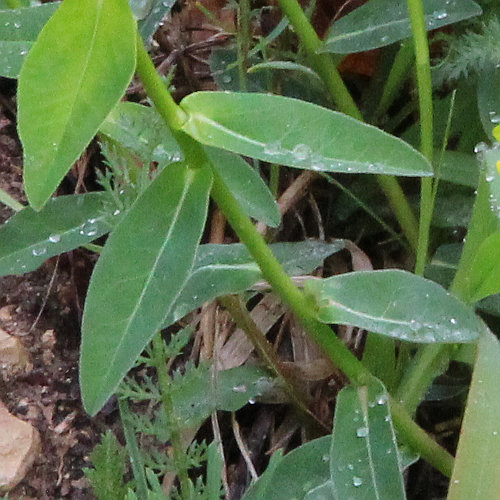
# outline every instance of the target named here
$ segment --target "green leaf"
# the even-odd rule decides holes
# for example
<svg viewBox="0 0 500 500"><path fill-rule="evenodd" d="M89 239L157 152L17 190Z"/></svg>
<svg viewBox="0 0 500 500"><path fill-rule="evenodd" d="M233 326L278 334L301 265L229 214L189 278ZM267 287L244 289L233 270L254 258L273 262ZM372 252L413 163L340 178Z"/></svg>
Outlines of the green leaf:
<svg viewBox="0 0 500 500"><path fill-rule="evenodd" d="M425 158L403 141L376 128L339 113L302 101L274 95L250 93L198 92L185 97L180 105L190 115L182 129L191 136L204 144L214 146L265 161L311 170L359 173L372 173L411 176L432 175L432 169Z"/></svg>
<svg viewBox="0 0 500 500"><path fill-rule="evenodd" d="M30 204L36 209L41 209L65 175L92 139L107 115L123 95L132 77L135 67L135 50L136 38L135 23L126 0L65 0L43 29L25 60L19 77L18 100L18 117L19 133L24 147L24 184Z"/></svg>
<svg viewBox="0 0 500 500"><path fill-rule="evenodd" d="M173 162L181 161L183 157L180 147L162 118L153 108L129 102L121 102L110 112L100 127L99 132L139 156L142 161L148 162L155 161L160 169Z"/></svg>
<svg viewBox="0 0 500 500"><path fill-rule="evenodd" d="M477 101L479 113L484 130L487 136L493 140L493 128L500 123L500 70L496 68L491 69L484 69L480 74L478 78L477 91Z"/></svg>
<svg viewBox="0 0 500 500"><path fill-rule="evenodd" d="M170 11L175 4L177 0L130 0L131 7L135 4L138 8L137 12L138 24L138 29L141 36L144 41L149 43L150 39L154 34L163 21L164 17L168 15Z"/></svg>
<svg viewBox="0 0 500 500"><path fill-rule="evenodd" d="M90 482L95 493L99 500L119 500L123 499L126 493L127 486L125 485L123 477L126 469L126 451L118 442L112 431L108 430L102 437L101 443L96 446L90 455L90 459L94 468L90 469L84 469L85 475Z"/></svg>
<svg viewBox="0 0 500 500"><path fill-rule="evenodd" d="M346 273L329 278L308 280L305 284L305 290L316 303L318 320L326 323L347 324L406 341L421 343L444 342L472 342L484 331L484 325L472 310L437 284L411 273L398 270L383 270Z"/></svg>
<svg viewBox="0 0 500 500"><path fill-rule="evenodd" d="M400 469L398 451L388 403L388 395L383 385L375 380L371 385L358 387L352 386L345 387L339 394L337 399L329 462L334 494L333 498L340 500L350 498L377 499L406 499L404 486Z"/></svg>
<svg viewBox="0 0 500 500"><path fill-rule="evenodd" d="M239 293L250 288L256 283L263 279L259 267L243 244L218 245L214 244L204 244L198 248L195 264L189 278L164 322L164 326L168 326L204 303L224 295ZM344 248L343 240L337 240L334 244L311 240L302 242L270 244L270 249L283 266L286 272L291 275L301 275L309 273L321 265L326 257Z"/></svg>
<svg viewBox="0 0 500 500"><path fill-rule="evenodd" d="M174 164L164 170L137 200L110 236L93 273L87 297L83 319L80 376L82 395L86 410L91 414L95 414L111 395L148 342L161 326L165 314L175 301L190 272L204 225L212 176L208 168L191 169L182 164Z"/></svg>
<svg viewBox="0 0 500 500"><path fill-rule="evenodd" d="M184 375L175 379L171 395L175 413L184 428L198 427L215 410L230 411L236 411L244 406L251 400L262 395L273 386L273 380L265 370L251 365L244 365L239 367L221 371L213 375L209 367L203 367L190 370Z"/></svg>
<svg viewBox="0 0 500 500"><path fill-rule="evenodd" d="M241 500L256 500L271 499L276 500L305 499L307 494L316 488L321 486L330 479L329 464L330 457L329 451L331 436L326 436L307 443L285 455L274 467L269 467L262 475L257 482L252 485Z"/></svg>
<svg viewBox="0 0 500 500"><path fill-rule="evenodd" d="M498 340L491 332L487 331L479 340L476 361L463 422L448 496L448 500L486 500L498 498L498 493L500 489L500 476L498 472L498 465L500 461L500 396L498 382L500 378L500 346Z"/></svg>
<svg viewBox="0 0 500 500"><path fill-rule="evenodd" d="M330 28L320 52L330 52L344 54L360 52L386 46L411 36L411 24L406 0L372 0L335 22ZM423 5L427 30L434 30L481 14L482 10L473 0L456 0L447 3L442 0L424 0Z"/></svg>
<svg viewBox="0 0 500 500"><path fill-rule="evenodd" d="M0 76L12 78L17 78L26 55L30 50L40 31L59 6L60 2L54 2L31 7L0 11Z"/></svg>
<svg viewBox="0 0 500 500"><path fill-rule="evenodd" d="M276 202L269 189L255 169L239 156L221 149L206 147L205 150L214 168L234 195L245 214L272 227L278 227L281 222L281 216Z"/></svg>
<svg viewBox="0 0 500 500"><path fill-rule="evenodd" d="M435 168L436 176L445 181L469 187L476 189L479 181L479 164L476 157L472 155L456 151L444 151L442 154L437 152L435 154L436 159L439 160L439 169L437 163Z"/></svg>
<svg viewBox="0 0 500 500"><path fill-rule="evenodd" d="M383 382L386 387L390 390L394 388L397 380L396 365L396 359L395 340L389 337L383 336L368 332L367 335L363 352L362 362L365 366L372 374Z"/></svg>
<svg viewBox="0 0 500 500"><path fill-rule="evenodd" d="M98 238L111 230L110 222L112 209L111 200L105 192L78 195L64 196L53 198L39 213L28 207L13 215L0 229L0 276L12 274L22 274L36 269L46 260L51 257L74 249Z"/></svg>
<svg viewBox="0 0 500 500"><path fill-rule="evenodd" d="M474 258L470 275L470 302L476 302L490 295L500 293L500 231L497 231L485 239L481 244Z"/></svg>
<svg viewBox="0 0 500 500"><path fill-rule="evenodd" d="M500 220L500 143L496 143L491 147L489 147L483 143L476 146L476 152L478 152L485 172L485 179L487 183L489 192L489 201L491 212Z"/></svg>

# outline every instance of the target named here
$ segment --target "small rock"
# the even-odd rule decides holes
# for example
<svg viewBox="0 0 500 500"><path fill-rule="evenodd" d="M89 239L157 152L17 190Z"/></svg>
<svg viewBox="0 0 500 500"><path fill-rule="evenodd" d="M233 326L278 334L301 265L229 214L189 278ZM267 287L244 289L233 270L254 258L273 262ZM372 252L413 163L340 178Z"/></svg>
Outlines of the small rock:
<svg viewBox="0 0 500 500"><path fill-rule="evenodd" d="M10 335L2 329L0 327L0 370L6 369L11 372L24 369L27 367L29 359L28 352L17 337Z"/></svg>
<svg viewBox="0 0 500 500"><path fill-rule="evenodd" d="M38 431L29 424L17 418L10 414L4 404L0 401L0 492L5 492L10 490L16 486L24 477L28 470L32 465L40 450L40 437Z"/></svg>

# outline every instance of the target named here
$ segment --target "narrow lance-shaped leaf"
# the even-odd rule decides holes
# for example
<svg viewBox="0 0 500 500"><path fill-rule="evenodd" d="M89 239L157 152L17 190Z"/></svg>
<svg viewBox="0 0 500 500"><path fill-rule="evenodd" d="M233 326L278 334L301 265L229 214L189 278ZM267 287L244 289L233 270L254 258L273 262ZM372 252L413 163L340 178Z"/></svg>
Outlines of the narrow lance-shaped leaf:
<svg viewBox="0 0 500 500"><path fill-rule="evenodd" d="M411 36L411 24L406 0L370 0L370 1L333 23L320 52L331 52L345 54L365 51L388 45ZM456 0L452 2L441 0L423 0L426 25L427 30L434 30L481 14L482 10L473 0Z"/></svg>
<svg viewBox="0 0 500 500"><path fill-rule="evenodd" d="M53 3L43 4L38 6L0 11L0 75L11 78L17 78L23 62L33 43L36 39L40 31L59 6L60 2L51 2Z"/></svg>
<svg viewBox="0 0 500 500"><path fill-rule="evenodd" d="M369 386L348 386L339 393L337 399L329 462L334 495L336 499L358 498L378 500L383 499L397 500L406 498L401 472L401 469L394 431L392 424L387 393L382 383L375 380Z"/></svg>
<svg viewBox="0 0 500 500"><path fill-rule="evenodd" d="M188 119L181 129L202 143L262 160L298 168L325 171L386 174L408 176L419 176L432 175L431 166L423 156L405 142L378 129L347 116L307 102L274 95L250 93L196 92L183 99L181 106L188 114Z"/></svg>
<svg viewBox="0 0 500 500"><path fill-rule="evenodd" d="M280 459L280 454L277 460L274 458L279 452L275 454L271 460L273 463L252 486L243 497L243 500L254 500L271 499L276 500L305 499L307 494L329 480L329 451L331 436L326 436L309 442L292 451ZM326 498L334 498L330 496Z"/></svg>
<svg viewBox="0 0 500 500"><path fill-rule="evenodd" d="M148 342L161 326L163 318L176 299L190 272L204 225L211 182L211 174L208 168L189 169L185 164L175 164L165 169L135 203L110 236L93 273L87 297L83 319L80 370L80 378L83 401L86 409L90 414L95 414L112 394L125 374L131 367Z"/></svg>
<svg viewBox="0 0 500 500"><path fill-rule="evenodd" d="M484 240L481 244L474 258L470 275L470 298L471 302L476 302L490 295L500 293L500 231L497 231Z"/></svg>
<svg viewBox="0 0 500 500"><path fill-rule="evenodd" d="M263 278L259 267L243 244L220 245L212 244L199 245L194 266L189 278L164 322L164 326L167 326L208 301L212 300L219 296L243 292ZM302 275L310 272L321 265L326 257L343 249L344 245L342 239L331 243L319 241L308 241L292 243L278 243L270 245L270 249L283 266L286 272L291 275Z"/></svg>
<svg viewBox="0 0 500 500"><path fill-rule="evenodd" d="M281 221L281 216L276 203L270 191L258 173L244 160L240 156L220 149L207 147L205 150L214 168L223 179L239 203L244 212L251 217L263 222L272 227L278 227Z"/></svg>
<svg viewBox="0 0 500 500"><path fill-rule="evenodd" d="M446 342L472 342L484 331L485 326L472 310L437 284L411 273L398 270L383 270L346 273L329 278L308 280L305 284L305 291L315 303L317 319L325 323L348 324L381 334L407 341L421 343Z"/></svg>
<svg viewBox="0 0 500 500"><path fill-rule="evenodd" d="M0 229L0 276L11 274L22 274L36 269L48 258L69 251L94 240L110 231L113 207L110 197L105 192L79 195L55 197L38 213L28 206L10 218Z"/></svg>
<svg viewBox="0 0 500 500"><path fill-rule="evenodd" d="M24 184L30 204L36 209L40 209L55 190L64 176L89 143L108 114L122 96L132 77L135 67L135 53L136 33L135 22L126 0L65 0L43 29L25 60L20 74L18 94L18 125L24 151Z"/></svg>
<svg viewBox="0 0 500 500"><path fill-rule="evenodd" d="M497 338L488 330L480 339L477 348L477 356L460 435L453 473L451 479L448 500L486 500L498 498L498 493L500 489L500 476L498 472L498 465L500 461L500 394L498 382L500 378L500 345Z"/></svg>

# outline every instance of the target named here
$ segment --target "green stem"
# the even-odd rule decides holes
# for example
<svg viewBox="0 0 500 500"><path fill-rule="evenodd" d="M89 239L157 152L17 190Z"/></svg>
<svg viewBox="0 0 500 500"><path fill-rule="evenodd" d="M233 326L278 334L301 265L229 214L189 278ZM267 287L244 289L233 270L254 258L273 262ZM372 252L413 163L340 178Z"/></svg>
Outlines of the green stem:
<svg viewBox="0 0 500 500"><path fill-rule="evenodd" d="M308 56L310 64L322 79L339 110L363 122L362 115L344 83L330 55L326 53L318 53L322 46L322 42L312 26L297 0L279 0L280 5L300 39ZM413 250L416 250L418 230L415 216L396 178L391 176L377 176L378 183L388 199L398 221Z"/></svg>
<svg viewBox="0 0 500 500"><path fill-rule="evenodd" d="M251 221L241 210L238 203L219 175L214 171L214 181L211 193L212 197L226 217L240 239L244 243L259 266L265 279L269 282L273 289L292 310L312 339L316 341L330 358L346 375L355 385L365 385L375 378L334 333L329 326L318 321L315 317L314 312L306 297L294 284L275 257ZM394 424L401 434L423 457L445 474L449 474L452 468L445 466L453 460L451 456L428 436L410 417L396 401L391 401ZM150 96L165 122L172 128L170 121L178 125L176 110L163 109L170 106L178 107L172 99L154 94ZM137 68L142 80L154 81L155 75L159 79L153 64L147 64L143 61ZM177 132L183 139L181 146L193 150L197 143L185 134ZM164 86L152 85L161 93L169 93ZM203 162L205 157L202 149L197 162ZM144 73L154 72L149 76ZM147 91L149 86L145 85Z"/></svg>
<svg viewBox="0 0 500 500"><path fill-rule="evenodd" d="M427 345L419 350L413 359L411 365L402 380L396 392L395 397L410 414L413 415L436 376L440 375L447 367L449 360L449 352L450 346L446 344L438 344L436 343Z"/></svg>
<svg viewBox="0 0 500 500"><path fill-rule="evenodd" d="M279 0L280 6L299 37L305 49L310 63L313 68L320 76L325 83L329 92L340 111L358 119L363 120L362 115L345 85L329 54L324 53L320 55L318 52L322 45L322 43L299 3L295 0Z"/></svg>
<svg viewBox="0 0 500 500"><path fill-rule="evenodd" d="M171 396L171 381L166 362L166 355L164 342L160 332L153 337L152 346L152 362L156 369L158 378L158 386L160 391L161 399L168 427L172 449L173 462L180 482L181 492L181 497L187 500L190 496L190 482L188 474L188 466L176 417L174 405Z"/></svg>
<svg viewBox="0 0 500 500"><path fill-rule="evenodd" d="M238 19L237 42L238 48L238 60L239 82L240 91L247 92L247 80L248 60L248 56L250 48L250 15L251 13L250 0L239 0Z"/></svg>
<svg viewBox="0 0 500 500"><path fill-rule="evenodd" d="M433 159L433 116L432 83L430 65L429 48L422 0L407 0L412 28L415 52L420 114L421 138L421 151L431 164ZM421 179L421 194L419 236L415 269L416 274L423 275L427 259L429 239L433 208L432 199L432 179L427 177Z"/></svg>
<svg viewBox="0 0 500 500"><path fill-rule="evenodd" d="M282 380L284 386L284 390L293 404L301 414L317 428L319 428L323 431L328 430L323 423L318 420L308 407L305 393L293 379L286 374L282 368L279 360L272 345L267 339L264 334L259 328L238 296L224 296L218 298L218 302L228 311L235 322L245 333L247 337L269 369L273 372L275 376Z"/></svg>
<svg viewBox="0 0 500 500"><path fill-rule="evenodd" d="M17 9L23 7L21 0L7 0L8 7L11 9Z"/></svg>
<svg viewBox="0 0 500 500"><path fill-rule="evenodd" d="M137 61L136 72L140 75L142 82L147 94L155 104L156 109L171 129L176 130L180 129L187 119L187 116L181 108L176 104L171 95L166 88L162 80L158 74L154 65L143 43L141 36L137 32L137 42L136 47Z"/></svg>
<svg viewBox="0 0 500 500"><path fill-rule="evenodd" d="M133 474L136 484L137 495L139 500L148 500L148 489L143 462L134 428L131 422L131 413L127 401L119 396L118 403L121 423L122 423L124 434Z"/></svg>
<svg viewBox="0 0 500 500"><path fill-rule="evenodd" d="M457 272L450 289L454 294L466 303L470 302L469 282L472 263L480 244L491 232L495 230L498 224L496 217L492 214L489 204L489 188L483 174L479 183L478 190L472 216ZM423 395L437 373L434 367L442 366L448 358L448 349L446 345L438 344L430 344L421 348L414 361L409 368L397 393L399 398L410 413L414 412Z"/></svg>
<svg viewBox="0 0 500 500"><path fill-rule="evenodd" d="M408 446L418 453L445 476L451 477L454 461L453 457L443 448L425 433L411 418L409 414L402 405L391 400L390 405L392 418L395 426L400 436Z"/></svg>
<svg viewBox="0 0 500 500"><path fill-rule="evenodd" d="M397 96L403 84L408 77L408 72L414 61L414 49L412 43L407 40L402 43L396 56L384 86L381 98L375 113L376 119L384 114L392 104Z"/></svg>
<svg viewBox="0 0 500 500"><path fill-rule="evenodd" d="M4 190L0 188L0 202L17 212L25 208L25 207Z"/></svg>
<svg viewBox="0 0 500 500"><path fill-rule="evenodd" d="M214 182L212 190L212 197L226 217L240 239L245 245L258 264L264 277L269 283L273 289L292 310L312 339L316 341L335 364L341 369L351 382L357 385L363 385L369 383L373 376L332 331L330 327L316 320L311 306L308 302L306 297L293 283L271 251L248 217L242 213L237 202L220 177L214 172ZM447 452L430 438L411 418L397 401L391 399L391 406L394 425L401 435L403 440L420 453L423 457L444 474L451 475L453 459Z"/></svg>

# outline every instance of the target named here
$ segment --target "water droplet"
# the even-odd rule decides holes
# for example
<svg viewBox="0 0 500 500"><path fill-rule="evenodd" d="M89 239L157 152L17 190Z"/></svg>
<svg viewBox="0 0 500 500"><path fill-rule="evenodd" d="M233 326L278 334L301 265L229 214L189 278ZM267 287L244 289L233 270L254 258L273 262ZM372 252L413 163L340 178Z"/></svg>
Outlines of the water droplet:
<svg viewBox="0 0 500 500"><path fill-rule="evenodd" d="M274 155L278 155L282 153L282 147L280 141L276 141L266 144L264 148L264 152L265 154Z"/></svg>
<svg viewBox="0 0 500 500"><path fill-rule="evenodd" d="M248 403L252 405L256 403L256 400L252 398L253 399L249 399Z"/></svg>
<svg viewBox="0 0 500 500"><path fill-rule="evenodd" d="M384 43L388 41L389 40L389 36L385 35L381 37L380 41Z"/></svg>
<svg viewBox="0 0 500 500"><path fill-rule="evenodd" d="M360 487L363 483L363 479L357 476L353 476L352 481L353 486L358 487Z"/></svg>
<svg viewBox="0 0 500 500"><path fill-rule="evenodd" d="M223 83L228 84L232 82L232 76L228 74L224 74L226 75L223 75L222 80Z"/></svg>
<svg viewBox="0 0 500 500"><path fill-rule="evenodd" d="M387 401L387 396L386 394L382 394L378 396L377 396L376 400L378 405L384 405Z"/></svg>
<svg viewBox="0 0 500 500"><path fill-rule="evenodd" d="M353 464L348 464L347 466L348 470L352 470L350 471L354 470L354 468Z"/></svg>
<svg viewBox="0 0 500 500"><path fill-rule="evenodd" d="M292 153L296 161L305 161L309 159L311 155L311 151L310 147L305 144L298 144L293 148Z"/></svg>
<svg viewBox="0 0 500 500"><path fill-rule="evenodd" d="M456 325L457 323L457 319L452 317L450 320L450 322L451 324Z"/></svg>
<svg viewBox="0 0 500 500"><path fill-rule="evenodd" d="M493 436L497 436L498 435L498 431L493 431L492 435L493 433Z"/></svg>
<svg viewBox="0 0 500 500"><path fill-rule="evenodd" d="M244 393L248 390L247 389L246 385L241 385L237 386L233 386L232 391L238 393Z"/></svg>
<svg viewBox="0 0 500 500"><path fill-rule="evenodd" d="M15 22L14 25L15 28L17 29L21 27L21 24L19 22Z"/></svg>
<svg viewBox="0 0 500 500"><path fill-rule="evenodd" d="M118 209L117 209L113 212L113 216L116 216L120 214L122 212Z"/></svg>
<svg viewBox="0 0 500 500"><path fill-rule="evenodd" d="M432 15L436 20L442 20L447 18L448 17L448 13L446 11L442 10L440 11L434 11Z"/></svg>
<svg viewBox="0 0 500 500"><path fill-rule="evenodd" d="M475 145L474 150L475 153L481 153L487 150L488 149L488 145L484 142L479 142L479 143Z"/></svg>
<svg viewBox="0 0 500 500"><path fill-rule="evenodd" d="M50 242L54 243L58 243L62 237L58 234L52 233L54 234L50 234L48 238Z"/></svg>
<svg viewBox="0 0 500 500"><path fill-rule="evenodd" d="M32 251L33 256L41 256L45 254L46 254L47 250L45 247L40 247L38 248L34 248Z"/></svg>
<svg viewBox="0 0 500 500"><path fill-rule="evenodd" d="M387 422L391 422L392 418L391 420L391 415L389 414L385 416L384 420Z"/></svg>
<svg viewBox="0 0 500 500"><path fill-rule="evenodd" d="M368 437L369 431L368 427L361 427L356 430L356 436L362 438Z"/></svg>
<svg viewBox="0 0 500 500"><path fill-rule="evenodd" d="M497 124L500 123L500 117L496 111L491 111L488 113L490 122L493 123Z"/></svg>
<svg viewBox="0 0 500 500"><path fill-rule="evenodd" d="M322 456L322 461L324 462L328 462L330 458L329 455L326 454Z"/></svg>

